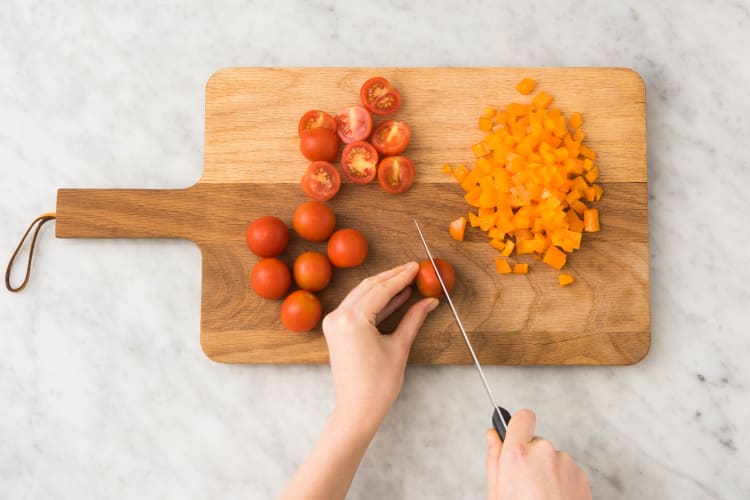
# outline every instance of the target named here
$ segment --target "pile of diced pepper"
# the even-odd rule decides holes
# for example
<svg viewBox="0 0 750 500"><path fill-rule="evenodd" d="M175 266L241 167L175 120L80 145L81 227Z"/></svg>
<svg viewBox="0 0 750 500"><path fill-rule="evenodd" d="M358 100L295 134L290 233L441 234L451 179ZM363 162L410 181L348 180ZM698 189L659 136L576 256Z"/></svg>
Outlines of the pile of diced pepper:
<svg viewBox="0 0 750 500"><path fill-rule="evenodd" d="M486 232L491 244L502 255L495 259L497 273L528 274L528 264L509 261L514 251L516 256L529 254L558 270L565 266L568 254L581 248L582 232L595 232L600 230L598 210L589 205L602 199L603 189L596 182L600 174L595 163L596 153L583 144L584 136L581 113L574 113L568 118L558 109L551 106L554 98L540 90L528 104L510 103L504 109L486 108L478 121L479 129L487 135L471 147L476 159L474 167L443 165L443 172L454 176L465 192L465 200L474 208L468 212L468 223ZM463 241L467 218L462 216L450 223L450 234L455 240ZM537 84L532 78L525 78L516 87L519 93L529 96ZM568 285L576 281L570 274L559 274L559 285Z"/></svg>

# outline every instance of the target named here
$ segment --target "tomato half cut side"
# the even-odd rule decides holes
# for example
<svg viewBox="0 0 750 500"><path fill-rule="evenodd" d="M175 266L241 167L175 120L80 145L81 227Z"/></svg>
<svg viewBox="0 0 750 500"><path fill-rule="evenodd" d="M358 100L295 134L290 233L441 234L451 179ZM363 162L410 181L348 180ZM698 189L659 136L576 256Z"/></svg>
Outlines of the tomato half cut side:
<svg viewBox="0 0 750 500"><path fill-rule="evenodd" d="M376 150L380 153L387 156L400 154L406 149L410 141L411 134L410 129L404 121L387 120L376 127L372 134L371 141Z"/></svg>
<svg viewBox="0 0 750 500"><path fill-rule="evenodd" d="M301 136L306 131L316 128L325 128L335 133L337 128L335 118L324 111L316 110L309 110L301 118L298 125L298 134Z"/></svg>
<svg viewBox="0 0 750 500"><path fill-rule="evenodd" d="M361 100L364 106L373 113L379 115L387 115L395 112L400 108L402 99L399 91L388 82L388 80L382 77L374 77L366 81L362 87L360 93Z"/></svg>
<svg viewBox="0 0 750 500"><path fill-rule="evenodd" d="M365 140L370 134L372 130L372 118L369 111L361 106L351 106L340 110L336 117L337 133L343 142L348 143Z"/></svg>
<svg viewBox="0 0 750 500"><path fill-rule="evenodd" d="M349 144L343 149L341 160L343 173L348 179L357 184L366 184L372 181L375 177L377 172L378 158L378 154L376 150L370 143L363 141L358 141Z"/></svg>
<svg viewBox="0 0 750 500"><path fill-rule="evenodd" d="M302 188L306 195L315 200L324 201L331 199L339 191L341 183L341 177L335 166L328 162L324 161L318 161L310 163L302 179Z"/></svg>
<svg viewBox="0 0 750 500"><path fill-rule="evenodd" d="M404 156L389 156L381 161L378 170L378 180L382 189L388 193L393 194L397 194L405 192L412 186L415 176L415 169L412 161Z"/></svg>

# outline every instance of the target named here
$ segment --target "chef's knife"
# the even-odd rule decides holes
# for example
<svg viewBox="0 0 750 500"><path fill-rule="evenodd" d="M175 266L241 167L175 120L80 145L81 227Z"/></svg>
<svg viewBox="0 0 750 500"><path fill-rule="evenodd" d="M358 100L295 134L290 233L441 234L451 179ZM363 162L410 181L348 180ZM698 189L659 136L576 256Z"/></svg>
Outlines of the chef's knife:
<svg viewBox="0 0 750 500"><path fill-rule="evenodd" d="M418 222L414 219L415 224L424 248L438 279L446 299L456 322L460 330L477 369L486 392L493 407L492 422L493 426L496 430L503 441L505 440L506 432L511 416L507 410L497 405L493 395L471 343L453 303L440 273L427 243L424 237Z"/></svg>

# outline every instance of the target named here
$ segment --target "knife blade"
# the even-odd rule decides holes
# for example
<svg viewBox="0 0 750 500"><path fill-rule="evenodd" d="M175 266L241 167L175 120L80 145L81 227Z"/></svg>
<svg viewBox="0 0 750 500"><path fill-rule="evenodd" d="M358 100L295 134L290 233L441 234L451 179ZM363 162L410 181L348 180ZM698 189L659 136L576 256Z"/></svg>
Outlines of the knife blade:
<svg viewBox="0 0 750 500"><path fill-rule="evenodd" d="M506 432L511 416L507 410L497 404L478 359L449 293L436 264L433 256L425 239L417 220L413 219L428 258L434 270L457 325L462 334L467 347L470 353L483 385L493 407L493 411L491 419L493 426L500 436L501 440L505 440Z"/></svg>

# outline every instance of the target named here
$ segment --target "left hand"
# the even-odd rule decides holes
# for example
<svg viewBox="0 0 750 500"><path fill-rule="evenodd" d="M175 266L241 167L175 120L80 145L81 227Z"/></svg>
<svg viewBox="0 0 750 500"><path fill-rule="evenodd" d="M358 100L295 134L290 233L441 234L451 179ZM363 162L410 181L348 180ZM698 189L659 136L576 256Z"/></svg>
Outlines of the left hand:
<svg viewBox="0 0 750 500"><path fill-rule="evenodd" d="M376 326L407 301L411 292L409 285L417 275L418 265L413 261L364 280L347 295L338 307L324 318L322 325L329 351L331 367L336 394L336 410L356 419L362 424L373 429L377 428L397 398L403 383L405 367L413 341L426 317L440 303L434 298L423 299L411 306L394 332L383 336Z"/></svg>

